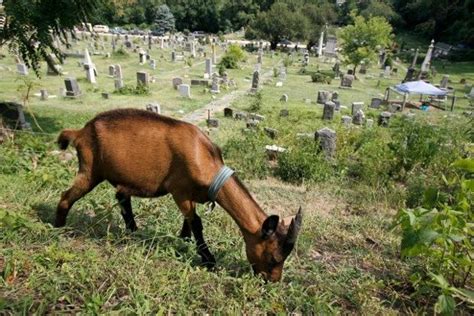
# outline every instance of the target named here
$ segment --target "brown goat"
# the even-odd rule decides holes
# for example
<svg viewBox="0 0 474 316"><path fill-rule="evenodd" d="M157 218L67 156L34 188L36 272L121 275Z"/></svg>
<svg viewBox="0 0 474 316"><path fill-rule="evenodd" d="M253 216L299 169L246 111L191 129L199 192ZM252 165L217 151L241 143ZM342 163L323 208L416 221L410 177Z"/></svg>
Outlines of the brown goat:
<svg viewBox="0 0 474 316"><path fill-rule="evenodd" d="M209 138L194 125L147 111L132 109L121 109L101 113L79 130L66 129L59 134L58 143L61 149L65 150L71 141L76 147L79 161L79 170L72 187L63 193L57 208L55 226L60 227L65 225L67 214L72 205L102 181L107 180L118 190L116 194L127 228L133 231L137 229L131 205L131 196L146 197L158 197L170 193L183 214L185 219L180 236L189 237L193 234L196 240L198 252L206 266L211 267L215 265L215 260L208 248L203 236L201 219L195 211L196 204L209 202L208 189L217 173L224 165L219 148L211 142ZM277 215L267 216L262 210L236 176L232 175L219 190L216 201L227 211L241 229L245 241L247 257L255 272L262 275L267 280L275 281L280 280L284 261L291 251L295 243L301 222L301 208L296 217L281 221Z"/></svg>

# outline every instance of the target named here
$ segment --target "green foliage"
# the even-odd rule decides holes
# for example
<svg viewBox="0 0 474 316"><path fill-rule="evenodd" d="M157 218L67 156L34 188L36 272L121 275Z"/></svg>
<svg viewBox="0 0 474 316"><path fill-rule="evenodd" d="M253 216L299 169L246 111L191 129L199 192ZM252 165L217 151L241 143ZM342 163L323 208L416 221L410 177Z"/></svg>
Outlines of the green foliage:
<svg viewBox="0 0 474 316"><path fill-rule="evenodd" d="M121 57L126 58L124 57L128 57L131 55L122 47L121 47L111 54L115 57Z"/></svg>
<svg viewBox="0 0 474 316"><path fill-rule="evenodd" d="M454 172L450 178L444 177L444 181L451 190L449 203L442 202L438 199L440 192L436 190L425 193L425 208L407 209L402 209L395 218L402 231L401 254L405 257L418 257L425 262L425 269L413 272L412 280L416 280L415 286L420 290L439 288L440 292L435 308L438 313L450 315L454 314L455 304L454 298L469 304L474 304L474 292L466 288L472 279L472 269L473 265L472 254L474 250L472 237L474 233L474 214L472 202L474 198L474 159L468 159L456 160L452 165Z"/></svg>
<svg viewBox="0 0 474 316"><path fill-rule="evenodd" d="M353 65L354 69L363 61L375 61L377 56L378 49L381 47L388 47L391 42L392 26L382 17L373 17L366 19L363 17L352 14L353 24L347 26L340 32L342 53L345 63Z"/></svg>
<svg viewBox="0 0 474 316"><path fill-rule="evenodd" d="M172 13L169 8L166 4L163 4L158 7L155 14L155 20L154 29L160 31L164 33L169 32L174 32L175 30L175 19Z"/></svg>
<svg viewBox="0 0 474 316"><path fill-rule="evenodd" d="M129 85L125 85L125 86L119 89L114 91L114 93L122 95L132 95L145 96L150 95L150 91L148 86L143 85L139 85L135 86Z"/></svg>
<svg viewBox="0 0 474 316"><path fill-rule="evenodd" d="M250 111L255 112L260 111L261 107L262 107L263 99L262 93L261 91L257 91L255 94L251 104L249 108Z"/></svg>
<svg viewBox="0 0 474 316"><path fill-rule="evenodd" d="M232 44L228 47L227 51L222 58L220 63L219 64L219 65L224 67L227 69L238 69L239 67L238 63L244 60L245 58L245 54L241 47L236 44Z"/></svg>
<svg viewBox="0 0 474 316"><path fill-rule="evenodd" d="M311 78L312 82L318 83L322 83L331 84L332 80L332 77L333 79L334 75L328 75L327 73L323 73L323 72L318 71L311 74Z"/></svg>

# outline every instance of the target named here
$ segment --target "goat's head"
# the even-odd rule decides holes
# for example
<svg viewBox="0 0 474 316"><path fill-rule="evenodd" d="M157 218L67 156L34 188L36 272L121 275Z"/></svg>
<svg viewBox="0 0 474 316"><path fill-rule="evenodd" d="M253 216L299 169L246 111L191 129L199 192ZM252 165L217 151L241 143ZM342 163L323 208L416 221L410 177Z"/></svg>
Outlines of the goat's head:
<svg viewBox="0 0 474 316"><path fill-rule="evenodd" d="M257 240L253 242L247 243L246 251L248 259L252 266L255 273L262 275L265 280L274 282L281 280L282 271L284 262L294 247L301 226L302 218L301 206L296 216L292 216L281 221L277 215L272 215L267 218L262 225L261 229L261 233Z"/></svg>

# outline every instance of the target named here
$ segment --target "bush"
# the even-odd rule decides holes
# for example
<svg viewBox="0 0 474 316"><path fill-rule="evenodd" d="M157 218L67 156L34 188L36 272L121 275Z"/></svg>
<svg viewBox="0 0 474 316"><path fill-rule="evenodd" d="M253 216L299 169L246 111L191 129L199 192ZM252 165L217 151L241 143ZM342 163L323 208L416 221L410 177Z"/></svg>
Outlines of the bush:
<svg viewBox="0 0 474 316"><path fill-rule="evenodd" d="M262 95L261 91L257 91L254 96L254 98L249 108L249 111L256 112L260 110L262 105Z"/></svg>
<svg viewBox="0 0 474 316"><path fill-rule="evenodd" d="M130 85L125 85L125 86L113 92L116 94L127 95L140 95L145 96L150 95L150 92L148 87L143 85L132 86Z"/></svg>
<svg viewBox="0 0 474 316"><path fill-rule="evenodd" d="M320 72L316 72L311 74L311 78L312 82L319 83L324 83L331 84L332 80L332 77L326 75Z"/></svg>
<svg viewBox="0 0 474 316"><path fill-rule="evenodd" d="M121 47L111 54L115 57L128 57L129 55L129 53L122 47Z"/></svg>
<svg viewBox="0 0 474 316"><path fill-rule="evenodd" d="M228 48L226 54L223 56L219 65L221 65L227 69L237 69L238 67L238 63L244 60L245 58L245 54L244 52L239 45L235 44L231 44Z"/></svg>

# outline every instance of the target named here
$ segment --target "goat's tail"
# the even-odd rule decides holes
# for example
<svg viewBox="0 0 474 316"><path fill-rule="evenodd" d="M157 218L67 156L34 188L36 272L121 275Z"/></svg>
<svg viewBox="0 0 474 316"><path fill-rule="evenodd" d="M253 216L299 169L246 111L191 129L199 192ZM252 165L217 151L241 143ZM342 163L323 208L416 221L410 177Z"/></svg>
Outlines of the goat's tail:
<svg viewBox="0 0 474 316"><path fill-rule="evenodd" d="M61 150L65 150L68 146L70 142L74 141L77 137L79 133L80 130L66 129L60 133L60 134L57 140L58 145Z"/></svg>

